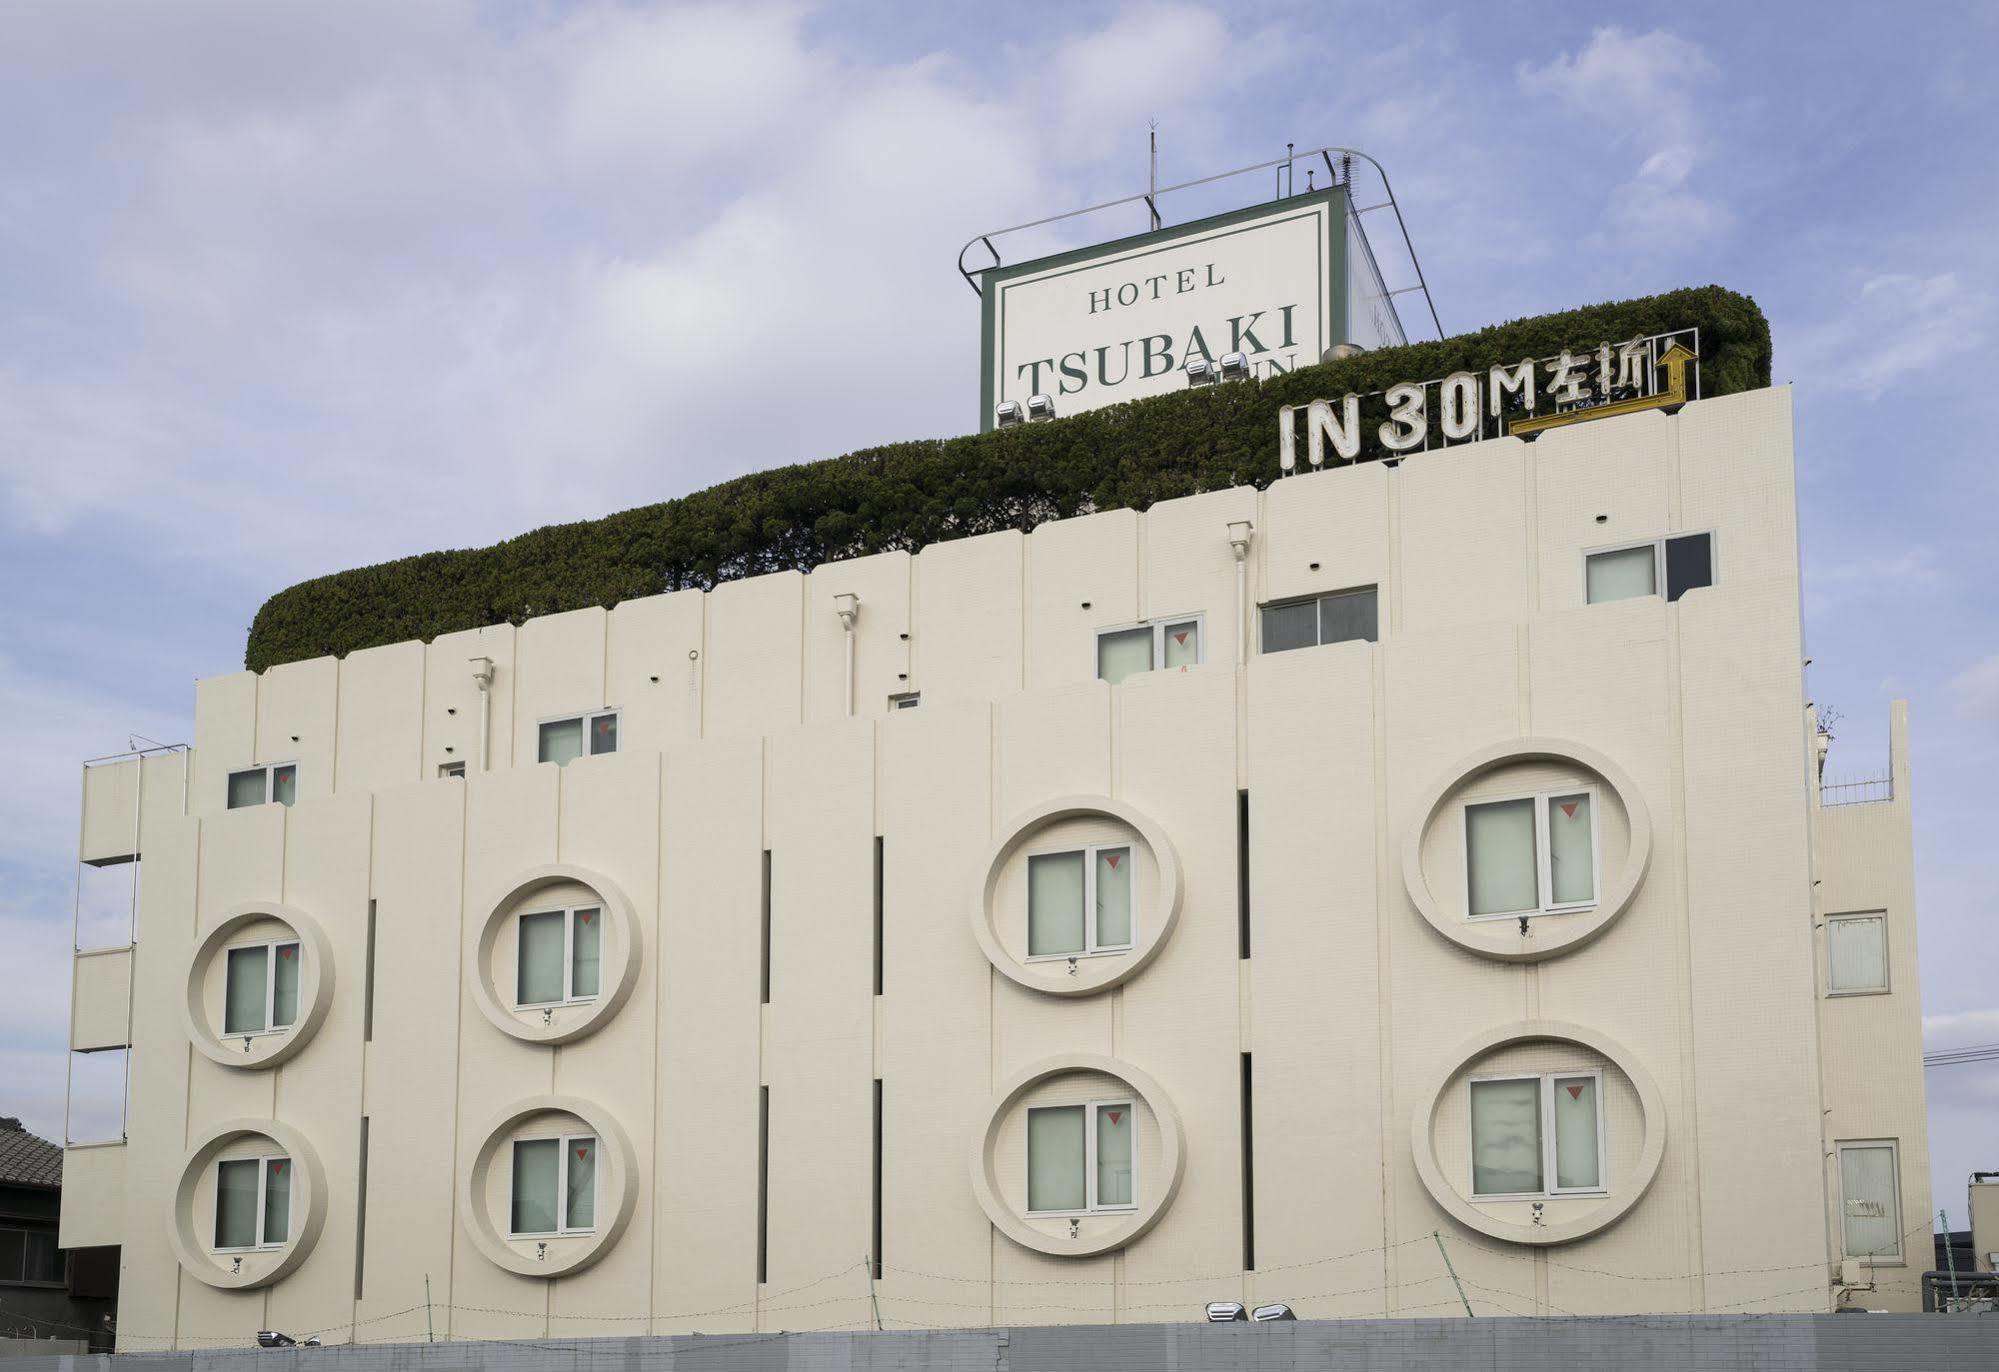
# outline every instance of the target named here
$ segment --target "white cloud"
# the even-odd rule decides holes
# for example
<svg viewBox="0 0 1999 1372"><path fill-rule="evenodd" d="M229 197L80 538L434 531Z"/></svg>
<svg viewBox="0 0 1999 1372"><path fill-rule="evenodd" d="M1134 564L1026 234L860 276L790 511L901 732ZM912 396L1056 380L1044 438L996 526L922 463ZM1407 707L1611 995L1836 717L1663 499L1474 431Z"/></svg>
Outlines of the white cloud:
<svg viewBox="0 0 1999 1372"><path fill-rule="evenodd" d="M1701 91L1714 83L1719 71L1698 44L1661 29L1634 35L1614 26L1597 29L1581 51L1561 54L1542 65L1522 64L1517 75L1523 92L1555 99L1581 128L1599 131L1607 143L1636 150L1640 161L1630 176L1612 189L1604 213L1602 244L1611 250L1662 254L1683 253L1710 243L1732 226L1733 216L1722 204L1696 190L1695 173L1708 151L1706 123L1702 116Z"/></svg>
<svg viewBox="0 0 1999 1372"><path fill-rule="evenodd" d="M1999 713L1999 653L1988 655L1951 676L1945 685L1958 711L1967 716L1976 716L1989 720Z"/></svg>
<svg viewBox="0 0 1999 1372"><path fill-rule="evenodd" d="M1953 271L1922 276L1906 273L1868 275L1848 298L1842 313L1794 334L1796 358L1786 358L1802 381L1860 392L1872 400L1894 386L1919 376L1937 377L1960 358L1977 351L1984 343L1994 301L1991 291L1964 284Z"/></svg>

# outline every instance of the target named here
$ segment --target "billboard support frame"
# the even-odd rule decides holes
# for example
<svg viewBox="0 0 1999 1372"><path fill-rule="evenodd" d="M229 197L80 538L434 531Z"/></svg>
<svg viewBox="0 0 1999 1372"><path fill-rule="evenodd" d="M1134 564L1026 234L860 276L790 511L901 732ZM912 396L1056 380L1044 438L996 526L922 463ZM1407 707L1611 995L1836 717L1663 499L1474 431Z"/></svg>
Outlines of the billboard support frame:
<svg viewBox="0 0 1999 1372"><path fill-rule="evenodd" d="M1398 289L1394 295L1420 289L1439 339L1445 337L1433 299L1387 173L1376 158L1358 149L1330 145L1303 153L1276 158L1044 218L976 235L964 244L957 257L957 269L977 295L985 295L978 276L1005 264L992 239L1128 205L1143 203L1156 219L1158 202L1168 194L1295 163L1296 158L1322 157L1336 185L1340 179L1333 155L1346 159L1359 158L1372 166L1381 179L1386 200L1360 209L1349 207L1353 215L1391 208L1417 280L1414 286ZM992 257L992 262L977 268L966 267L966 254L981 244Z"/></svg>

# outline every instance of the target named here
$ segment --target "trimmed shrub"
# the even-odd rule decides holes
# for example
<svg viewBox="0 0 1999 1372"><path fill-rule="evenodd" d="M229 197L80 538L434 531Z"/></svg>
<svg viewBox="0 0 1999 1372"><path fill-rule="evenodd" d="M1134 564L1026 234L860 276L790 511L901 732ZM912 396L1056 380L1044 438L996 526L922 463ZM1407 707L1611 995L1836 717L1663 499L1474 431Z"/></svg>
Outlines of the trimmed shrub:
<svg viewBox="0 0 1999 1372"><path fill-rule="evenodd" d="M1164 394L1044 423L946 439L909 441L740 477L686 496L588 521L543 527L486 548L433 552L307 580L272 596L257 613L246 646L246 667L259 671L281 663L458 631L778 571L1006 529L1029 530L1044 521L1241 485L1263 486L1277 476L1278 407L1390 386L1640 336L1698 327L1702 394L1716 396L1769 385L1772 352L1767 321L1752 300L1714 285L1513 321L1439 341L1381 350L1268 378Z"/></svg>

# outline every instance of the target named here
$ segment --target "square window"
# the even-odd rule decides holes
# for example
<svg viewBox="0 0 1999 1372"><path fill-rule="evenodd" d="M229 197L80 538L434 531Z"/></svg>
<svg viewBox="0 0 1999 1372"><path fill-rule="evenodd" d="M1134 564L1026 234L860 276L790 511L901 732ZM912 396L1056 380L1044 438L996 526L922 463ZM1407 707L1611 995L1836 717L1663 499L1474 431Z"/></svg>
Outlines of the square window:
<svg viewBox="0 0 1999 1372"><path fill-rule="evenodd" d="M451 761L439 764L437 774L440 779L463 779L466 775L466 764L462 761Z"/></svg>
<svg viewBox="0 0 1999 1372"><path fill-rule="evenodd" d="M1465 908L1470 919L1501 918L1555 913L1591 907L1597 896L1599 860L1593 790L1581 789L1467 804L1464 811Z"/></svg>
<svg viewBox="0 0 1999 1372"><path fill-rule="evenodd" d="M1600 1078L1595 1072L1491 1078L1471 1081L1469 1091L1473 1196L1485 1197L1540 1196L1600 1192L1603 1188L1603 1122Z"/></svg>
<svg viewBox="0 0 1999 1372"><path fill-rule="evenodd" d="M1834 995L1882 993L1889 991L1885 916L1880 914L1829 916L1826 921L1828 957L1827 991Z"/></svg>
<svg viewBox="0 0 1999 1372"><path fill-rule="evenodd" d="M1837 1144L1841 1190L1843 1256L1869 1261L1896 1262L1902 1257L1902 1227L1896 1144L1890 1140Z"/></svg>
<svg viewBox="0 0 1999 1372"><path fill-rule="evenodd" d="M1137 1204L1138 1185L1134 1111L1129 1100L1030 1108L1027 1113L1028 1169L1028 1212L1035 1214L1074 1214L1127 1210Z"/></svg>
<svg viewBox="0 0 1999 1372"><path fill-rule="evenodd" d="M1378 641L1378 587L1364 587L1296 601L1261 606L1262 652L1267 653L1348 641Z"/></svg>
<svg viewBox="0 0 1999 1372"><path fill-rule="evenodd" d="M224 1025L225 1034L262 1033L268 1029L268 1000L269 958L267 945L258 944L230 949L226 955Z"/></svg>
<svg viewBox="0 0 1999 1372"><path fill-rule="evenodd" d="M1101 633L1097 640L1098 677L1115 685L1133 675L1153 670L1153 632L1149 627Z"/></svg>
<svg viewBox="0 0 1999 1372"><path fill-rule="evenodd" d="M619 711L608 710L541 721L538 727L537 760L562 766L584 755L596 755L617 752L619 736Z"/></svg>
<svg viewBox="0 0 1999 1372"><path fill-rule="evenodd" d="M1675 536L1628 547L1588 553L1585 558L1585 600L1590 604L1662 594L1669 603L1679 600L1686 592L1714 584L1713 535L1707 532Z"/></svg>
<svg viewBox="0 0 1999 1372"><path fill-rule="evenodd" d="M920 704L920 693L913 692L901 694L891 695L888 700L890 710L903 710L915 708Z"/></svg>
<svg viewBox="0 0 1999 1372"><path fill-rule="evenodd" d="M297 770L295 765L284 765L271 768L271 798L274 802L288 806L292 805L296 798L296 776Z"/></svg>
<svg viewBox="0 0 1999 1372"><path fill-rule="evenodd" d="M218 1163L214 1239L216 1249L240 1249L256 1247L259 1232L258 1199L261 1162L257 1159L230 1159Z"/></svg>
<svg viewBox="0 0 1999 1372"><path fill-rule="evenodd" d="M1161 632L1161 664L1167 669L1183 668L1198 665L1201 659L1200 626L1196 620L1164 625Z"/></svg>
<svg viewBox="0 0 1999 1372"><path fill-rule="evenodd" d="M514 1141L510 1201L510 1232L515 1237L582 1233L593 1230L596 1189L597 1140L594 1136L576 1135L552 1138L524 1139Z"/></svg>
<svg viewBox="0 0 1999 1372"><path fill-rule="evenodd" d="M256 768L230 773L228 778L227 809L242 808L266 803L268 796L268 776L265 768Z"/></svg>
<svg viewBox="0 0 1999 1372"><path fill-rule="evenodd" d="M1127 843L1029 855L1028 859L1028 956L1033 957L1074 957L1127 950L1133 945L1135 902L1133 849Z"/></svg>
<svg viewBox="0 0 1999 1372"><path fill-rule="evenodd" d="M526 912L517 920L516 1008L534 1008L578 1003L596 998L600 988L603 918L600 906Z"/></svg>

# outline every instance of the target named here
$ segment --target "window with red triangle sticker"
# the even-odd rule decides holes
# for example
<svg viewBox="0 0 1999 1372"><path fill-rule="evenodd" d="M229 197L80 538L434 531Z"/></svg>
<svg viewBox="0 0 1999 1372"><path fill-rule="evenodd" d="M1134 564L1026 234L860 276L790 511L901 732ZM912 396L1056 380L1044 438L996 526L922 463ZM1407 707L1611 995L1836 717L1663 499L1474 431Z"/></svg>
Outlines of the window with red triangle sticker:
<svg viewBox="0 0 1999 1372"><path fill-rule="evenodd" d="M1121 1122L1123 1111L1110 1111L1107 1112L1112 1123L1115 1125Z"/></svg>
<svg viewBox="0 0 1999 1372"><path fill-rule="evenodd" d="M575 1149L576 1155L579 1159L586 1159L588 1154L588 1147L579 1147Z"/></svg>
<svg viewBox="0 0 1999 1372"><path fill-rule="evenodd" d="M1574 818L1578 806L1578 802L1572 801L1564 803L1560 807L1567 818Z"/></svg>
<svg viewBox="0 0 1999 1372"><path fill-rule="evenodd" d="M1188 637L1188 633L1184 631L1174 635L1176 643L1181 646L1185 646Z"/></svg>
<svg viewBox="0 0 1999 1372"><path fill-rule="evenodd" d="M1118 867L1121 857L1119 854L1109 854L1107 857L1108 864L1114 870Z"/></svg>
<svg viewBox="0 0 1999 1372"><path fill-rule="evenodd" d="M1566 1088L1572 1099L1579 1099L1581 1093L1584 1088L1580 1085L1570 1085Z"/></svg>

